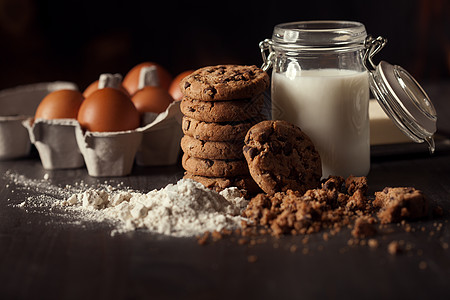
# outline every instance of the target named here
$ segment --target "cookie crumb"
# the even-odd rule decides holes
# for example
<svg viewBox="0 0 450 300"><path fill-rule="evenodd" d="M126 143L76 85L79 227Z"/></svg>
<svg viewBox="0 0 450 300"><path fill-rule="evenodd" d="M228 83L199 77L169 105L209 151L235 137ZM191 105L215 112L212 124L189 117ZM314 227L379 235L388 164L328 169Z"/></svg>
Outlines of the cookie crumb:
<svg viewBox="0 0 450 300"><path fill-rule="evenodd" d="M345 187L350 195L352 195L358 190L362 192L362 194L366 194L368 190L368 185L367 178L365 177L358 177L351 175L345 180Z"/></svg>
<svg viewBox="0 0 450 300"><path fill-rule="evenodd" d="M230 236L233 232L232 230L224 228L225 229L223 229L220 231L222 235Z"/></svg>
<svg viewBox="0 0 450 300"><path fill-rule="evenodd" d="M213 231L211 234L212 239L215 241L221 240L223 237L221 233L222 232L217 231Z"/></svg>
<svg viewBox="0 0 450 300"><path fill-rule="evenodd" d="M240 245L244 245L248 243L248 240L244 238L240 238L239 240L238 238L238 244Z"/></svg>
<svg viewBox="0 0 450 300"><path fill-rule="evenodd" d="M380 245L379 244L378 240L374 239L369 239L368 242L369 247L372 248L376 248Z"/></svg>
<svg viewBox="0 0 450 300"><path fill-rule="evenodd" d="M290 251L291 253L295 253L297 250L297 246L295 245L291 245L290 247Z"/></svg>
<svg viewBox="0 0 450 300"><path fill-rule="evenodd" d="M259 258L255 255L250 255L247 257L247 261L250 263L255 263L258 259Z"/></svg>
<svg viewBox="0 0 450 300"><path fill-rule="evenodd" d="M206 232L202 235L197 238L197 243L200 245L206 245L208 241L210 234L210 232L208 231Z"/></svg>
<svg viewBox="0 0 450 300"><path fill-rule="evenodd" d="M399 241L392 241L388 246L388 252L392 255L396 255L402 253L403 251Z"/></svg>
<svg viewBox="0 0 450 300"><path fill-rule="evenodd" d="M359 238L370 237L376 235L377 231L374 225L373 225L375 222L374 218L363 217L359 217L355 222L354 228L351 233L355 238Z"/></svg>
<svg viewBox="0 0 450 300"><path fill-rule="evenodd" d="M398 223L405 219L410 220L419 219L427 216L428 212L429 203L420 190L417 190L412 187L398 187L394 188L390 187L385 187L381 192L375 192L375 198L373 202L374 206L381 208L380 212L378 213L378 217L382 223L386 224L389 223Z"/></svg>
<svg viewBox="0 0 450 300"><path fill-rule="evenodd" d="M421 270L425 270L427 267L427 263L425 261L421 261L420 263L419 261L419 269Z"/></svg>
<svg viewBox="0 0 450 300"><path fill-rule="evenodd" d="M410 224L408 223L407 223L403 225L405 232L409 232L408 233L413 231L413 230Z"/></svg>

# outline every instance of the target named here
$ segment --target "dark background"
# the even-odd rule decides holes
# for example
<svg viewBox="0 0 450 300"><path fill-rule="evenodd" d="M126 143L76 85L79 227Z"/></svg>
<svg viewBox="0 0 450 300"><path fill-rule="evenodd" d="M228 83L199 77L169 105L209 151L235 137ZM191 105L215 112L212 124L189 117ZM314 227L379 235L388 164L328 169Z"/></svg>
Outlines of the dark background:
<svg viewBox="0 0 450 300"><path fill-rule="evenodd" d="M418 0L336 1L332 0L310 1L172 1L134 1L54 0L48 1L26 0L0 0L0 89L36 82L60 80L74 81L83 89L101 73L110 72L125 74L133 66L143 61L153 61L161 64L174 75L184 70L222 63L253 64L261 65L262 61L258 45L260 41L271 36L274 25L285 22L316 19L351 20L363 22L371 35L382 35L388 39L388 44L376 58L386 60L393 64L401 65L421 81L438 81L450 79L450 0Z"/></svg>

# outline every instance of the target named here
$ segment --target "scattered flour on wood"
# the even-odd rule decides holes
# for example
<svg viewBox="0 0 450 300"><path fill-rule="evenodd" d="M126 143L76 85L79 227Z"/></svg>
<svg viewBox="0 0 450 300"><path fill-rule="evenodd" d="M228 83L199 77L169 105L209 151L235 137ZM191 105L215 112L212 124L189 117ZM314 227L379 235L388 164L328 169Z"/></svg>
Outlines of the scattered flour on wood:
<svg viewBox="0 0 450 300"><path fill-rule="evenodd" d="M115 226L110 234L122 233L141 228L150 232L179 237L186 237L198 235L208 231L239 228L243 219L240 215L249 202L243 198L237 188L229 188L219 193L206 188L201 184L189 179L181 179L175 184L170 184L160 190L153 190L147 193L142 193L128 189L121 189L106 185L93 188L81 183L63 187L54 186L47 180L35 180L27 179L21 175L10 173L6 174L16 186L20 185L34 191L32 196L16 206L22 208L33 207L50 207L52 211L60 216L66 213L73 218L77 218L81 221L108 222ZM34 194L38 192L38 197Z"/></svg>
<svg viewBox="0 0 450 300"><path fill-rule="evenodd" d="M209 190L201 184L189 179L183 179L174 184L170 184L159 190L154 190L144 194L136 192L115 192L111 193L103 190L90 189L72 196L66 200L61 202L62 205L71 206L81 206L87 209L101 211L110 218L121 220L121 225L114 232L124 232L140 228L145 228L153 232L174 236L193 236L208 231L220 230L226 228L238 228L242 219L240 215L242 210L246 207L247 201L241 197L238 189L231 188L219 193Z"/></svg>

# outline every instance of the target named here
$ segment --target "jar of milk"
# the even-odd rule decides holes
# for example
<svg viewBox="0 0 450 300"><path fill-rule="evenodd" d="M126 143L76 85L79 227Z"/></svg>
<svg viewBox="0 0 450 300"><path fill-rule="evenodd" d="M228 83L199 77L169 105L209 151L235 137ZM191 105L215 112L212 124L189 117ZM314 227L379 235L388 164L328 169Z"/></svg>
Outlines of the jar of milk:
<svg viewBox="0 0 450 300"><path fill-rule="evenodd" d="M272 118L286 120L300 127L312 140L321 156L322 166L322 176L337 175L345 177L350 175L363 176L368 174L370 167L370 128L368 109L370 93L369 82L374 81L370 67L372 56L384 46L385 40L381 37L377 40L370 38L373 47L369 47L365 26L359 22L341 21L306 21L279 24L275 26L272 37L261 42L260 46L264 61L262 68L266 70L273 67L271 88ZM433 107L431 114L435 113Z"/></svg>

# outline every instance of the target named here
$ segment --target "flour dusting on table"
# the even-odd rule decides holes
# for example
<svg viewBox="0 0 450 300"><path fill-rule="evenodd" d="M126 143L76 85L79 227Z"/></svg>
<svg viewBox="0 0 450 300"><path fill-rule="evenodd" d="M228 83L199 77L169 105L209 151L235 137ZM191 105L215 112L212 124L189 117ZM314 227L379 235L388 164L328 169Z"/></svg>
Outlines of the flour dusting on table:
<svg viewBox="0 0 450 300"><path fill-rule="evenodd" d="M243 198L237 188L229 188L219 193L206 188L201 184L189 179L181 179L175 184L170 184L161 189L143 193L126 189L117 189L107 185L100 186L96 188L89 187L81 183L72 186L56 187L47 180L31 180L19 175L7 174L15 184L42 193L40 196L31 196L16 206L21 208L34 207L47 207L65 210L76 218L77 216L84 221L103 222L110 222L115 225L112 234L127 232L140 228L156 233L179 237L186 237L199 235L207 231L238 228L243 219L240 215L249 202Z"/></svg>
<svg viewBox="0 0 450 300"><path fill-rule="evenodd" d="M208 231L220 230L224 228L238 228L242 219L240 216L241 210L245 208L247 201L240 196L240 192L234 188L227 189L219 194L206 188L193 180L183 179L176 184L170 184L163 189L151 191L145 194L134 192L108 192L104 190L96 190L92 189L73 195L66 200L61 202L62 205L70 205L81 206L86 209L99 210L109 217L120 220L122 224L114 232L123 232L133 230L137 228L145 228L153 232L174 236L193 236Z"/></svg>

